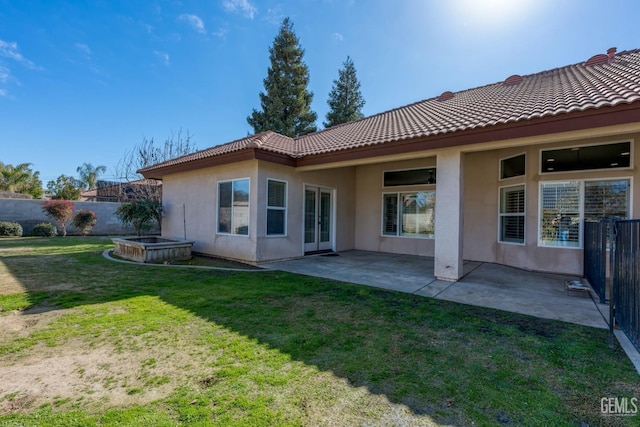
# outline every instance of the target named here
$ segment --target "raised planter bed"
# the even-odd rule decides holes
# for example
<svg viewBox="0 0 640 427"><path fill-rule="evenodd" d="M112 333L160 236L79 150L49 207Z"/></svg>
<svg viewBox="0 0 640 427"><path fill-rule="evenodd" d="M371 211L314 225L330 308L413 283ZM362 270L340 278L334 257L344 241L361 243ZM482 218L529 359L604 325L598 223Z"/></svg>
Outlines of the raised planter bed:
<svg viewBox="0 0 640 427"><path fill-rule="evenodd" d="M114 238L112 240L115 245L114 254L122 258L138 262L147 263L164 263L170 261L186 260L191 259L191 249L194 242L190 241L167 239L155 236L146 236L142 237L136 237Z"/></svg>

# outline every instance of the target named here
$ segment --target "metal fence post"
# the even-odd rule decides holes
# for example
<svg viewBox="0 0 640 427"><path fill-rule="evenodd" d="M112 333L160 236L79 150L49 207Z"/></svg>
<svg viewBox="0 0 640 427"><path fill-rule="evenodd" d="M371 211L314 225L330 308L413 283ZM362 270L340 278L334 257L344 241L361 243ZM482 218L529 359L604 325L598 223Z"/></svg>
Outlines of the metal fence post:
<svg viewBox="0 0 640 427"><path fill-rule="evenodd" d="M615 300L616 276L615 256L616 244L615 239L617 234L615 228L616 226L616 222L614 218L609 218L609 246L610 250L609 257L610 272L611 278L611 285L609 299L609 348L614 349L614 334L615 312L614 306Z"/></svg>

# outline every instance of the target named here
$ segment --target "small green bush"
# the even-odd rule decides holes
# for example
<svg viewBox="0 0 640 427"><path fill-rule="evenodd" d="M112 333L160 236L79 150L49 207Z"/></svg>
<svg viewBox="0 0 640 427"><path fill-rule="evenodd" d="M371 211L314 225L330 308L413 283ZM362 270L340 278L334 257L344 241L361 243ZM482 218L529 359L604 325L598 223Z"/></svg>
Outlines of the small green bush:
<svg viewBox="0 0 640 427"><path fill-rule="evenodd" d="M74 215L73 220L74 227L81 231L82 235L85 236L88 234L95 224L97 220L97 215L93 211L89 210L80 210Z"/></svg>
<svg viewBox="0 0 640 427"><path fill-rule="evenodd" d="M34 236L53 237L57 235L57 228L53 224L49 223L39 223L33 227L31 234Z"/></svg>
<svg viewBox="0 0 640 427"><path fill-rule="evenodd" d="M19 223L11 222L0 222L0 237L21 237L23 233L22 227Z"/></svg>

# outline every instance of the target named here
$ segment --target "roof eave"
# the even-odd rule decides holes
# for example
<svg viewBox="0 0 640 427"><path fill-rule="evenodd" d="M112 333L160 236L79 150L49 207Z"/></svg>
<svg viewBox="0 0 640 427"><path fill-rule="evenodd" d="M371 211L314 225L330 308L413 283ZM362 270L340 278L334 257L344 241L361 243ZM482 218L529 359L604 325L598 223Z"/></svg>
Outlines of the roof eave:
<svg viewBox="0 0 640 427"><path fill-rule="evenodd" d="M584 129L596 128L640 122L640 102L619 104L612 107L593 108L577 112L566 113L478 128L394 141L355 148L309 155L296 159L296 167L305 167L353 160L370 157L385 156L411 152L446 148L521 138L538 136Z"/></svg>
<svg viewBox="0 0 640 427"><path fill-rule="evenodd" d="M154 179L161 180L167 175L216 166L250 160L261 160L288 166L295 166L295 160L288 155L256 148L245 148L245 149L181 163L151 168L138 171L147 179Z"/></svg>

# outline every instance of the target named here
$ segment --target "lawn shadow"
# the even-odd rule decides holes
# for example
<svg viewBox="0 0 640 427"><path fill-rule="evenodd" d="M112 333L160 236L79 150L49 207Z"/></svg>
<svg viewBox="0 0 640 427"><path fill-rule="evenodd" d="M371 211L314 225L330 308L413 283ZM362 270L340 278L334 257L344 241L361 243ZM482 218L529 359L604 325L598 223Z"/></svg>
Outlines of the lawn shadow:
<svg viewBox="0 0 640 427"><path fill-rule="evenodd" d="M39 306L64 308L103 303L150 295L285 354L295 360L345 379L354 387L365 387L369 392L385 396L390 402L404 405L416 415L427 414L440 424L469 424L471 415L495 424L518 425L521 416L532 409L521 404L528 399L540 401L539 395L559 406L563 393L575 399L575 392L554 377L561 374L587 389L592 378L579 378L595 368L586 357L576 368L568 342L585 340L606 342L606 331L390 291L277 271L254 273L245 273L118 264L101 258L101 249L71 254L38 255L41 269L27 268L34 260L29 256L15 256L2 261L27 290L31 308L25 314L37 312ZM576 398L586 399L589 391L583 391ZM598 408L597 396L592 396L593 408ZM597 345L590 348L596 352L605 351Z"/></svg>

